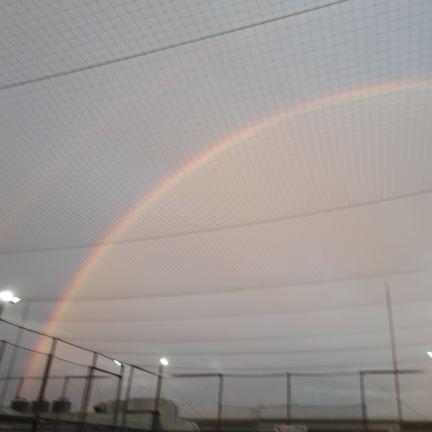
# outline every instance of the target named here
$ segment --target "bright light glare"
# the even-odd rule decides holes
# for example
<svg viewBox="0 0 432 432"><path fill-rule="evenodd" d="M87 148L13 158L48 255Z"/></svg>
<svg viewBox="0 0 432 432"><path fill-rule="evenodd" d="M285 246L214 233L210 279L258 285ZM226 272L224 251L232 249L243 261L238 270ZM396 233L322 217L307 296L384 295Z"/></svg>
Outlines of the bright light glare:
<svg viewBox="0 0 432 432"><path fill-rule="evenodd" d="M116 365L121 366L122 365L120 361L116 360L113 360Z"/></svg>
<svg viewBox="0 0 432 432"><path fill-rule="evenodd" d="M11 300L11 302L15 304L21 301L22 299L16 296L14 296Z"/></svg>
<svg viewBox="0 0 432 432"><path fill-rule="evenodd" d="M14 295L11 291L7 290L0 292L0 300L2 300L4 302L10 302L13 300L14 296Z"/></svg>
<svg viewBox="0 0 432 432"><path fill-rule="evenodd" d="M160 364L163 366L167 366L169 365L169 361L165 358L161 358L160 360Z"/></svg>
<svg viewBox="0 0 432 432"><path fill-rule="evenodd" d="M432 351L428 351L427 354L431 359L432 357Z"/></svg>

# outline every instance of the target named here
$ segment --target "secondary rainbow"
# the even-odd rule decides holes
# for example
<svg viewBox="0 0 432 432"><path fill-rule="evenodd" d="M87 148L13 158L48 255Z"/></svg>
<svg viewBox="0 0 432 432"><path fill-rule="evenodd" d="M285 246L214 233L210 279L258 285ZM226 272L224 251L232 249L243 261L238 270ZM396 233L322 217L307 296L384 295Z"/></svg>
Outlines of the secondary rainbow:
<svg viewBox="0 0 432 432"><path fill-rule="evenodd" d="M274 126L286 119L302 115L338 104L383 95L418 89L430 90L432 86L432 80L417 80L415 81L399 81L354 89L322 97L294 105L284 111L258 121L228 136L212 145L188 161L161 181L131 208L127 212L114 227L106 235L99 245L93 249L84 261L76 275L67 286L62 297L58 302L44 330L47 334L55 334L55 327L67 307L68 301L78 292L85 281L102 260L125 230L131 225L148 209L157 201L174 188L179 183L221 154L243 143L258 133ZM30 375L37 362L36 358L33 356L27 369L27 375ZM45 342L40 340L37 345L37 350L41 350Z"/></svg>

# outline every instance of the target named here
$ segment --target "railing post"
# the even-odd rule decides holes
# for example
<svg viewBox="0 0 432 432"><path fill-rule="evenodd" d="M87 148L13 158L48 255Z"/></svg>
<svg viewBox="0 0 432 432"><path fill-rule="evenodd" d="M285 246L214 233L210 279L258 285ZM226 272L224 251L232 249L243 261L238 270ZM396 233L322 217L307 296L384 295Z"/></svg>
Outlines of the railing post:
<svg viewBox="0 0 432 432"><path fill-rule="evenodd" d="M162 363L159 363L158 372L156 391L154 403L154 408L152 426L152 431L155 432L159 429L160 419L160 411L159 413L160 405L160 399L162 386L163 376L163 367Z"/></svg>
<svg viewBox="0 0 432 432"><path fill-rule="evenodd" d="M131 365L130 368L127 386L126 389L124 407L123 405L121 427L123 431L126 425L126 417L128 409L128 406L130 398L132 387L135 368Z"/></svg>
<svg viewBox="0 0 432 432"><path fill-rule="evenodd" d="M49 378L51 368L54 357L57 344L57 339L52 337L51 347L50 351L47 357L47 361L46 362L38 397L37 399L35 413L35 420L33 424L33 431L36 431L37 429L39 417L41 407L45 397L45 394Z"/></svg>
<svg viewBox="0 0 432 432"><path fill-rule="evenodd" d="M86 420L87 416L87 412L91 394L94 375L95 368L97 367L98 353L94 351L93 356L92 365L88 367L88 372L86 378L81 405L81 410L80 408L81 413L80 417L81 417L80 421L84 424Z"/></svg>
<svg viewBox="0 0 432 432"><path fill-rule="evenodd" d="M118 378L118 382L116 396L116 397L113 420L114 427L117 426L118 414L119 414L120 406L121 393L122 389L124 373L124 366L125 365L121 364L120 369L120 374Z"/></svg>
<svg viewBox="0 0 432 432"><path fill-rule="evenodd" d="M223 374L219 374L218 377L218 397L217 418L217 432L221 431L222 424L223 406L223 400L224 382L224 378Z"/></svg>
<svg viewBox="0 0 432 432"><path fill-rule="evenodd" d="M6 372L6 376L9 377L12 375L16 362L19 348L24 330L24 325L27 319L29 312L31 303L27 302L24 306L23 312L21 317L19 326L13 325L17 330L13 344L10 344L12 351L10 355L8 367ZM0 406L4 405L7 397L9 386L9 381L6 381L2 389L0 397Z"/></svg>
<svg viewBox="0 0 432 432"><path fill-rule="evenodd" d="M286 412L287 424L289 424L291 420L291 406L292 402L291 387L291 377L290 373L286 373Z"/></svg>
<svg viewBox="0 0 432 432"><path fill-rule="evenodd" d="M368 428L367 407L366 403L365 384L365 375L364 371L359 373L360 381L360 388L361 404L362 422L363 432L367 432Z"/></svg>
<svg viewBox="0 0 432 432"><path fill-rule="evenodd" d="M0 344L0 366L2 362L2 361L5 351L7 345L7 341L3 340L2 340Z"/></svg>
<svg viewBox="0 0 432 432"><path fill-rule="evenodd" d="M3 406L5 401L8 387L8 383L9 382L5 381L2 384L2 390L0 396L0 406ZM1 341L0 350L0 364L1 366L2 362L6 349L8 342L4 340Z"/></svg>

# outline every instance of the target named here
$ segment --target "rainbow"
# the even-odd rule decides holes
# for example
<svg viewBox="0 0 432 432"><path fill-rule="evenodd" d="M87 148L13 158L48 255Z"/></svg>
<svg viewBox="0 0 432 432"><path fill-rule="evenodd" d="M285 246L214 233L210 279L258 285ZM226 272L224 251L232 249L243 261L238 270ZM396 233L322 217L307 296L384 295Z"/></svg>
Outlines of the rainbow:
<svg viewBox="0 0 432 432"><path fill-rule="evenodd" d="M432 80L418 80L414 81L398 81L354 89L322 97L297 104L284 111L266 118L237 131L212 145L182 165L172 173L164 178L160 182L132 207L126 213L120 220L105 236L98 247L94 248L84 261L79 270L67 286L61 298L58 302L44 330L47 334L55 334L56 323L65 311L69 300L80 291L81 287L85 281L101 262L112 246L125 230L130 226L148 209L185 179L223 153L243 143L260 132L273 127L284 120L309 113L341 103L366 99L374 96L391 94L416 89L423 89L428 90L432 88ZM37 365L38 361L34 355L29 362L26 375L29 376ZM42 350L45 343L42 339L37 342L37 350Z"/></svg>

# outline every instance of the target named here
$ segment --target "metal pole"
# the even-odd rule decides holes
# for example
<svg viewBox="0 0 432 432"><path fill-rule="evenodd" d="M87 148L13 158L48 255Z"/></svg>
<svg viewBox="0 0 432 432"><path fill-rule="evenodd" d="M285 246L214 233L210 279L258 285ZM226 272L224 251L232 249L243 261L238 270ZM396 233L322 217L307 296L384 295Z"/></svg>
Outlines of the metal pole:
<svg viewBox="0 0 432 432"><path fill-rule="evenodd" d="M118 383L117 388L115 405L114 410L113 423L115 427L117 425L117 421L120 408L120 403L122 387L123 383L124 371L124 366L125 365L121 364L120 369L120 374L118 378Z"/></svg>
<svg viewBox="0 0 432 432"><path fill-rule="evenodd" d="M392 306L391 295L387 282L386 285L386 300L389 328L391 348L394 378L398 418L399 426L401 426L403 419L401 396L399 375L397 353L394 324L393 313Z"/></svg>
<svg viewBox="0 0 432 432"><path fill-rule="evenodd" d="M4 354L6 349L7 343L7 341L3 340L2 339L0 346L0 365L1 365Z"/></svg>
<svg viewBox="0 0 432 432"><path fill-rule="evenodd" d="M365 382L364 380L365 376L364 372L360 372L359 377L360 375L360 384L361 402L362 422L364 432L367 432L368 428L367 409L366 401L365 386Z"/></svg>
<svg viewBox="0 0 432 432"><path fill-rule="evenodd" d="M291 404L292 402L291 397L292 399L291 390L291 377L290 373L286 373L286 404L287 402L286 410L287 424L289 424L291 420Z"/></svg>
<svg viewBox="0 0 432 432"><path fill-rule="evenodd" d="M218 386L218 396L217 417L217 432L221 431L222 424L223 406L223 400L224 382L224 378L223 374L219 374L218 377L219 381Z"/></svg>
<svg viewBox="0 0 432 432"><path fill-rule="evenodd" d="M154 405L153 422L152 431L155 432L158 430L159 426L159 419L160 415L159 410L160 402L160 398L162 386L163 376L163 367L162 363L159 363L158 374L156 391Z"/></svg>
<svg viewBox="0 0 432 432"><path fill-rule="evenodd" d="M57 344L57 338L52 338L50 353L48 354L43 376L36 404L35 415L35 420L33 424L33 431L36 431L37 429L38 422L41 406L45 398L45 394L49 378L51 368Z"/></svg>
<svg viewBox="0 0 432 432"><path fill-rule="evenodd" d="M131 365L130 368L127 386L126 388L125 399L122 416L121 426L122 430L125 428L126 422L126 418L128 407L129 402L132 388L134 374L135 368Z"/></svg>
<svg viewBox="0 0 432 432"><path fill-rule="evenodd" d="M38 400L39 403L43 401L45 396L46 389L48 382L50 371L52 364L53 359L54 357L57 344L57 340L56 338L52 338L50 353L48 354L44 372L42 379L41 386L39 391Z"/></svg>
<svg viewBox="0 0 432 432"><path fill-rule="evenodd" d="M86 378L81 405L81 423L85 423L87 414L88 407L90 400L91 392L95 369L97 365L98 353L94 351L93 356L92 365L88 367L88 372Z"/></svg>

